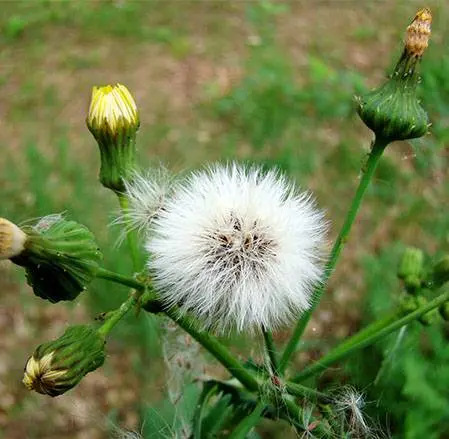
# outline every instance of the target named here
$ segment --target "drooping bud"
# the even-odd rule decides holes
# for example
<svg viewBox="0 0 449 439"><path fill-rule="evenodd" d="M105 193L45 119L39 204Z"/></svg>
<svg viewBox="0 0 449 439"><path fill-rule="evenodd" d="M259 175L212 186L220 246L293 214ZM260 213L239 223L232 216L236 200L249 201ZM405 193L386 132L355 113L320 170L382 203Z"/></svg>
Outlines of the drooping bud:
<svg viewBox="0 0 449 439"><path fill-rule="evenodd" d="M419 80L417 67L430 38L432 17L430 10L426 8L419 11L410 25L407 29L404 49L391 77L384 85L372 91L365 96L357 98L357 111L364 123L375 133L376 137L382 139L387 143L397 140L403 140L421 137L428 132L429 123L427 114L421 106L417 96L417 87Z"/></svg>
<svg viewBox="0 0 449 439"><path fill-rule="evenodd" d="M407 292L413 294L418 291L422 284L424 269L424 255L421 249L411 247L406 249L403 255L398 268L398 277L403 280Z"/></svg>
<svg viewBox="0 0 449 439"><path fill-rule="evenodd" d="M18 256L12 257L11 261L25 268L28 282L36 295L53 303L63 300L74 300L90 283L95 277L103 256L98 248L93 235L86 227L73 221L68 221L57 215L42 218L35 226L29 226L22 228L27 236L24 249Z"/></svg>
<svg viewBox="0 0 449 439"><path fill-rule="evenodd" d="M25 247L25 243L27 238L26 234L17 226L11 222L3 218L0 218L0 260L4 259L8 259L17 256L21 254Z"/></svg>
<svg viewBox="0 0 449 439"><path fill-rule="evenodd" d="M445 256L436 263L433 268L433 282L436 287L441 287L444 283L449 282L449 256Z"/></svg>
<svg viewBox="0 0 449 439"><path fill-rule="evenodd" d="M92 328L86 325L70 326L60 338L40 345L26 363L23 380L24 385L31 390L54 397L63 394L78 384L86 374L98 368L104 363L105 357L104 347L105 339Z"/></svg>
<svg viewBox="0 0 449 439"><path fill-rule="evenodd" d="M140 123L138 109L133 97L127 88L120 84L97 87L93 87L90 105L86 121L89 129L98 143L100 150L101 166L99 178L104 186L115 191L124 192L123 180L129 179L135 167L136 148L135 144L136 136Z"/></svg>

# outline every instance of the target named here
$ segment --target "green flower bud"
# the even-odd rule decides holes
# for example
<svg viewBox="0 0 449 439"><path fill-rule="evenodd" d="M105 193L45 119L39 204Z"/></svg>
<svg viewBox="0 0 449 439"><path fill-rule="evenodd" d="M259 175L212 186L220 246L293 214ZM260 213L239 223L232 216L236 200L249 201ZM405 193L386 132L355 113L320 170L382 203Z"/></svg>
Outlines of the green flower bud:
<svg viewBox="0 0 449 439"><path fill-rule="evenodd" d="M73 300L85 289L95 277L103 256L98 248L93 235L86 227L73 221L66 220L59 216L43 217L34 227L27 226L23 228L27 238L24 244L24 250L17 256L11 258L12 262L25 268L28 282L36 295L53 303L63 300Z"/></svg>
<svg viewBox="0 0 449 439"><path fill-rule="evenodd" d="M423 278L424 268L423 270L424 262L424 253L419 249L410 247L406 249L403 255L398 268L398 277L403 280L407 292L413 294L417 292L421 286Z"/></svg>
<svg viewBox="0 0 449 439"><path fill-rule="evenodd" d="M40 345L26 363L23 380L24 385L30 390L34 390L39 393L49 395L53 397L63 394L78 384L86 374L100 367L104 363L105 357L104 349L105 339L92 328L86 325L70 326L60 338Z"/></svg>
<svg viewBox="0 0 449 439"><path fill-rule="evenodd" d="M113 86L93 87L91 102L86 121L88 128L96 140L100 148L101 166L99 178L101 183L106 187L115 191L121 192L125 191L123 180L129 179L135 167L136 148L135 144L136 136L140 123L137 106L129 90L121 84Z"/></svg>
<svg viewBox="0 0 449 439"><path fill-rule="evenodd" d="M445 256L434 265L433 270L433 281L435 286L438 287L442 286L445 283L449 281L449 256Z"/></svg>
<svg viewBox="0 0 449 439"><path fill-rule="evenodd" d="M365 96L357 98L358 114L366 125L375 133L376 137L383 139L388 143L397 140L411 139L420 137L427 133L429 125L428 116L420 105L417 95L417 86L419 79L417 67L430 38L431 13L429 9L422 9L416 14L415 18L407 30L405 45L403 52L390 79L381 87L372 91Z"/></svg>

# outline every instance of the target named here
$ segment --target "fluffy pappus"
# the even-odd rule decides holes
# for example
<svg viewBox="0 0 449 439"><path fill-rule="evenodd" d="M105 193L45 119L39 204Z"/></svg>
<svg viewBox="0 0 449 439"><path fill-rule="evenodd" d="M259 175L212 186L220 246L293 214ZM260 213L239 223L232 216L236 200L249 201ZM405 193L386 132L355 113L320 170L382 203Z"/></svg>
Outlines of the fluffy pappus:
<svg viewBox="0 0 449 439"><path fill-rule="evenodd" d="M148 169L145 173L134 172L130 180L124 181L125 191L129 201L129 207L122 212L114 222L114 224L122 224L126 225L128 229L136 230L145 235L150 232L152 222L164 205L167 199L173 191L176 184L176 180L164 166Z"/></svg>
<svg viewBox="0 0 449 439"><path fill-rule="evenodd" d="M148 239L146 247L150 254L148 267L153 275L157 290L168 305L177 305L199 317L205 326L222 331L234 328L239 330L260 328L273 329L292 320L309 307L313 288L321 279L323 272L323 251L327 226L322 212L317 209L310 193L302 193L278 171L263 172L260 168L230 164L212 166L206 170L194 173L181 185L159 213L153 224L154 234Z"/></svg>

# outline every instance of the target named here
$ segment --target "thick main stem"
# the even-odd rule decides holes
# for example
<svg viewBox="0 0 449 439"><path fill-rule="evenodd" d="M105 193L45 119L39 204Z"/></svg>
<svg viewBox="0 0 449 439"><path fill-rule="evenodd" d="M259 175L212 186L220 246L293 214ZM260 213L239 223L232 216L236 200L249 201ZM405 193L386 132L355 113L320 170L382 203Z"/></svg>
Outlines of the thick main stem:
<svg viewBox="0 0 449 439"><path fill-rule="evenodd" d="M234 356L225 346L207 332L197 331L195 322L192 319L181 313L174 308L164 309L164 313L188 333L215 357L222 365L250 391L257 391L259 387L258 381L254 377Z"/></svg>
<svg viewBox="0 0 449 439"><path fill-rule="evenodd" d="M383 139L376 138L372 146L363 174L347 215L342 227L333 247L328 261L326 267L323 281L315 291L311 308L302 315L297 324L287 346L284 351L280 363L280 373L284 372L290 358L296 350L299 341L313 313L317 307L325 290L325 286L331 275L335 267L341 252L348 238L352 226L356 217L366 190L373 176L379 162L381 156L388 142Z"/></svg>
<svg viewBox="0 0 449 439"><path fill-rule="evenodd" d="M259 388L259 384L255 377L239 362L227 348L214 337L207 333L199 331L196 326L195 321L191 318L181 313L174 308L170 308L163 311L171 319L187 332L205 348L236 378L250 391L257 391ZM138 290L143 293L146 289L145 285L133 279L101 268L97 274L97 277L115 282Z"/></svg>
<svg viewBox="0 0 449 439"><path fill-rule="evenodd" d="M354 352L370 345L382 338L386 336L441 305L449 300L449 289L427 304L401 318L391 316L379 322L375 322L367 327L359 333L349 338L315 363L296 375L291 381L298 383L327 368L331 365L341 360Z"/></svg>

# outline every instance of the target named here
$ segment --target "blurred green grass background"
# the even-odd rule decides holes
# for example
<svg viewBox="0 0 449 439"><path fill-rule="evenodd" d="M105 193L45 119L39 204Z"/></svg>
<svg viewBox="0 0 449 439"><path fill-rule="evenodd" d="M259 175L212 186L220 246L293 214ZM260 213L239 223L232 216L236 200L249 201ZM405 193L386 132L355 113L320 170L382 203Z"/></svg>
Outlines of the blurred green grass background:
<svg viewBox="0 0 449 439"><path fill-rule="evenodd" d="M394 269L404 245L420 246L433 256L449 251L448 183L449 101L448 7L444 2L416 2L272 1L35 1L2 2L0 16L0 177L1 215L18 223L47 214L62 212L92 229L105 253L105 266L127 274L131 268L126 249L114 245L120 231L108 226L117 210L115 197L97 183L99 160L97 148L84 123L92 85L121 82L135 94L142 120L138 144L142 167L163 162L175 171L194 168L211 161L237 159L278 167L316 195L320 206L326 210L335 237L353 193L372 135L355 116L353 96L382 82L400 52L404 31L419 7L430 6L434 14L433 35L422 65L421 98L432 119L432 134L414 142L392 144L384 157L324 301L310 327L305 351L299 355L293 369L303 364L389 307L400 290ZM87 377L79 387L66 396L52 400L25 391L20 383L23 365L36 344L60 334L68 322L87 321L96 313L118 305L127 291L98 281L78 305L46 305L33 296L18 269L5 265L0 268L0 438L114 438L117 425L144 432L145 437L176 437L170 420L163 407L165 376L156 318L145 316L129 320L113 333L106 366ZM396 438L449 438L449 363L446 327L429 329L411 328L403 351L394 355L391 368L376 381L377 370L391 346L386 342L341 365L318 383L322 386L354 383L368 395L367 413ZM274 438L288 435L288 429L267 423L258 428L261 437ZM238 350L248 353L254 344L252 340L238 340ZM287 338L287 332L275 335L280 344ZM222 373L211 361L210 371Z"/></svg>

